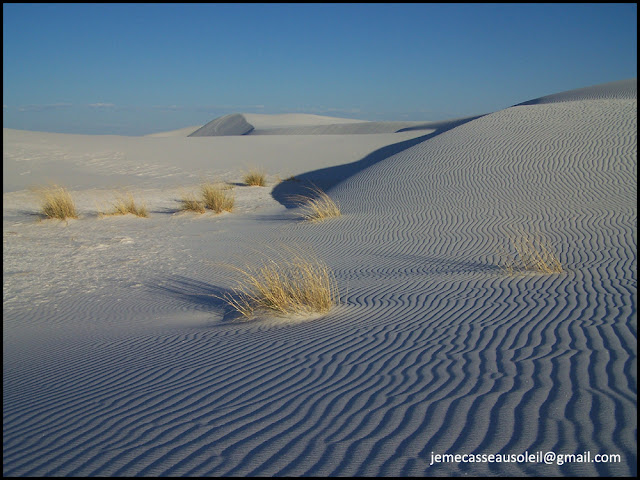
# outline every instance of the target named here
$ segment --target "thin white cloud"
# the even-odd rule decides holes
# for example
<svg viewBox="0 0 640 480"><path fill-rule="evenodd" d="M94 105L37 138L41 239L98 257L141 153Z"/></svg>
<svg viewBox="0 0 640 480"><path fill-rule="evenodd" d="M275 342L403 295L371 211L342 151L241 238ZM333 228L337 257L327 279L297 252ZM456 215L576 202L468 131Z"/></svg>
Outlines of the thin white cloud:
<svg viewBox="0 0 640 480"><path fill-rule="evenodd" d="M87 105L92 108L114 108L116 105L112 103L95 103Z"/></svg>
<svg viewBox="0 0 640 480"><path fill-rule="evenodd" d="M35 112L58 109L68 108L73 105L69 103L55 103L53 104L35 104L20 106L18 107L18 111L23 112Z"/></svg>

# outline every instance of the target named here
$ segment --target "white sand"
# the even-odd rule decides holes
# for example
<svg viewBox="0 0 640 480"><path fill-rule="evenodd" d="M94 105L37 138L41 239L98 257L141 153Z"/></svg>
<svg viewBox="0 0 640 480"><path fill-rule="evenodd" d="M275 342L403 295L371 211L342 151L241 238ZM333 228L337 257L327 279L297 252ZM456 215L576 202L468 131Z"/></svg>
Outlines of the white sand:
<svg viewBox="0 0 640 480"><path fill-rule="evenodd" d="M282 135L334 135L395 133L420 130L424 133L430 133L443 128L451 128L454 124L452 120L424 122L412 121L397 121L375 122L302 114L284 114L274 115L252 114L240 114L236 113L217 118L194 131L191 127L164 133L154 134L149 136L185 136L196 137L229 136ZM467 117L456 120L460 122L465 122L475 117Z"/></svg>
<svg viewBox="0 0 640 480"><path fill-rule="evenodd" d="M156 133L145 135L147 137L184 137L188 136L192 133L201 128L200 124L199 126L192 126L170 131Z"/></svg>
<svg viewBox="0 0 640 480"><path fill-rule="evenodd" d="M637 473L637 100L636 79L548 96L471 120L408 125L399 133L371 121L366 135L328 134L319 127L363 125L301 116L242 116L255 130L247 136L186 137L197 128L144 137L90 136L3 130L3 374L3 474L9 476L216 476L633 475ZM236 275L222 264L258 263L261 253L282 244L308 245L335 271L342 302L325 316L313 319L262 317L250 322L235 322L216 296L235 285ZM545 233L566 269L566 274L506 276L498 269L498 252L510 231L518 228ZM534 462L429 464L433 454L518 454L546 452L620 455L620 462L544 464ZM235 183L236 211L220 215L177 212L178 198L206 176ZM309 180L322 186L342 206L343 216L319 224L301 224L286 198ZM53 181L69 186L82 215L69 223L38 219L38 197L27 188ZM147 202L150 218L96 216L120 188ZM261 165L268 173L268 187L242 186L242 168ZM291 174L299 181L276 183Z"/></svg>

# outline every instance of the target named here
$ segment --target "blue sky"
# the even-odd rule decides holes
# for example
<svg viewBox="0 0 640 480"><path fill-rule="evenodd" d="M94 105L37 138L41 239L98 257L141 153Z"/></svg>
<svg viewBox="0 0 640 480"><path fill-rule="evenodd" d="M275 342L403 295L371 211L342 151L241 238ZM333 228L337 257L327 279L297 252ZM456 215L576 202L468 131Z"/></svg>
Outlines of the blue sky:
<svg viewBox="0 0 640 480"><path fill-rule="evenodd" d="M544 95L637 76L637 4L48 4L3 4L3 127L65 133L138 135L202 124L227 113L304 113L370 120L433 120L491 112Z"/></svg>

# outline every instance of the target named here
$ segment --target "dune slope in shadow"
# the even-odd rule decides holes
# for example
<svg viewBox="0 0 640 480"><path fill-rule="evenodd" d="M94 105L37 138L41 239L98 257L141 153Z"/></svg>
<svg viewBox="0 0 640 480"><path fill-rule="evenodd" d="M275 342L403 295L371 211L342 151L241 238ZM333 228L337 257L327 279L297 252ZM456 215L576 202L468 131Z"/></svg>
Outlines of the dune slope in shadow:
<svg viewBox="0 0 640 480"><path fill-rule="evenodd" d="M377 163L421 143L429 140L456 127L483 116L483 115L440 122L434 122L430 125L433 130L429 133L419 137L407 140L383 147L371 153L360 160L347 164L324 168L304 173L296 176L294 181L284 181L274 187L272 191L272 197L287 208L293 208L298 205L290 199L297 195L314 196L309 190L309 185L314 185L325 191L346 180L352 176ZM398 131L407 131L416 129L412 127ZM425 128L421 125L420 129Z"/></svg>

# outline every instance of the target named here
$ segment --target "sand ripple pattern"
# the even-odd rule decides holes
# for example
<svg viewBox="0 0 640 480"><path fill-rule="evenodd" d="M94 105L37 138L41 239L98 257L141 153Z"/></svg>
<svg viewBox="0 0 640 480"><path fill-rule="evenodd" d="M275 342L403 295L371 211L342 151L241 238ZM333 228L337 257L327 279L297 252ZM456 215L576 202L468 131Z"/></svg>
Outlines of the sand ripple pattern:
<svg viewBox="0 0 640 480"><path fill-rule="evenodd" d="M335 270L343 302L325 318L295 324L266 319L248 324L220 321L219 305L207 293L229 286L223 271L195 260L188 262L189 277L170 276L164 289L124 297L122 305L102 313L116 321L150 322L156 317L187 314L194 324L142 328L133 335L88 334L82 341L60 339L57 352L35 345L29 357L5 350L4 387L4 474L15 476L223 476L630 475L637 474L637 302L637 120L635 99L584 99L577 101L517 106L468 122L378 163L345 180L329 193L341 203L345 215L324 224L308 225L284 218L274 229L260 225L250 234L259 243L274 245L284 239L310 244ZM505 277L496 267L498 248L510 229L521 226L546 233L568 271L562 275ZM430 463L432 453L518 454L527 452L620 454L620 463L568 463L561 466L530 463ZM195 322L205 314L210 322Z"/></svg>

